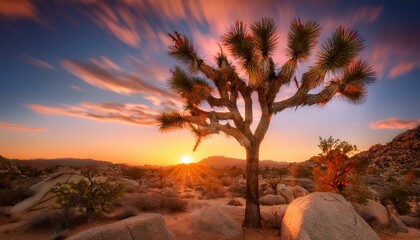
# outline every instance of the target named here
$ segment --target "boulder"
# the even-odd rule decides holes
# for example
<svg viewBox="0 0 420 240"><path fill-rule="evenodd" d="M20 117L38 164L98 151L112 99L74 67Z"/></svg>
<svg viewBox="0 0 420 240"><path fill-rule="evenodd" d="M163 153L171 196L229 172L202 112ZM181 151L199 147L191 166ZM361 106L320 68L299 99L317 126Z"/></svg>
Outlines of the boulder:
<svg viewBox="0 0 420 240"><path fill-rule="evenodd" d="M157 240L164 239L168 240L174 238L173 234L167 229L162 215L149 213L150 214L144 214L113 223L90 229L72 236L66 240L124 240L144 239Z"/></svg>
<svg viewBox="0 0 420 240"><path fill-rule="evenodd" d="M303 197L309 194L308 190L306 190L306 189L302 187L297 185L298 186L292 187L291 188L293 192L294 196L294 198L296 198Z"/></svg>
<svg viewBox="0 0 420 240"><path fill-rule="evenodd" d="M206 238L213 239L224 239L228 240L244 239L243 231L242 227L239 222L233 220L230 216L226 214L222 211L216 206L208 206L197 210L191 213L191 225L194 235L197 239L201 239L200 234L206 235Z"/></svg>
<svg viewBox="0 0 420 240"><path fill-rule="evenodd" d="M278 195L268 194L268 195L261 197L259 201L260 201L260 204L265 205L271 206L273 205L286 204L286 200L282 196Z"/></svg>
<svg viewBox="0 0 420 240"><path fill-rule="evenodd" d="M374 229L379 231L387 227L388 227L390 221L388 212L385 206L384 206L380 203L373 200L368 199L368 201L366 205L358 204L354 204L355 209L358 214Z"/></svg>
<svg viewBox="0 0 420 240"><path fill-rule="evenodd" d="M378 236L368 224L357 214L352 205L348 202L340 195L332 193L326 193L316 192L297 199L289 205L284 215L281 229L281 240L319 240L330 239L351 240L355 239L362 240L379 240Z"/></svg>
<svg viewBox="0 0 420 240"><path fill-rule="evenodd" d="M399 216L399 219L405 224L410 227L419 228L420 228L420 218L418 217L408 216L409 215L405 216Z"/></svg>
<svg viewBox="0 0 420 240"><path fill-rule="evenodd" d="M51 176L36 184L31 186L30 189L34 193L31 197L27 198L21 202L17 203L16 205L11 208L10 213L15 216L18 216L28 211L44 201L47 195L53 187L57 184L62 183L66 183L72 181L76 182L83 178L82 176L71 173L63 172L65 173L58 173Z"/></svg>
<svg viewBox="0 0 420 240"><path fill-rule="evenodd" d="M392 213L390 215L390 224L389 226L391 231L395 232L399 232L406 233L408 232L408 228L406 226L397 216Z"/></svg>
<svg viewBox="0 0 420 240"><path fill-rule="evenodd" d="M292 188L287 186L283 184L278 184L276 188L277 192L277 194L283 196L288 204L292 202L294 199L295 198L294 195Z"/></svg>
<svg viewBox="0 0 420 240"><path fill-rule="evenodd" d="M276 192L273 188L270 187L266 188L263 192L263 196L269 195L272 194L270 195L275 195L276 193Z"/></svg>

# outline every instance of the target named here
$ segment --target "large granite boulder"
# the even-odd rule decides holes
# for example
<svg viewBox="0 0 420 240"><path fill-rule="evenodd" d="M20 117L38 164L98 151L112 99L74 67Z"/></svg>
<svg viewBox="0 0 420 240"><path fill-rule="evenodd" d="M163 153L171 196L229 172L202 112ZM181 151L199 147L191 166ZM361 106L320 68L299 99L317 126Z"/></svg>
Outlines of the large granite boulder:
<svg viewBox="0 0 420 240"><path fill-rule="evenodd" d="M277 192L277 194L283 196L288 204L292 202L295 199L294 194L294 193L291 187L287 186L284 184L278 184L276 188Z"/></svg>
<svg viewBox="0 0 420 240"><path fill-rule="evenodd" d="M373 228L377 230L381 230L387 228L390 222L389 214L385 206L378 202L368 199L368 201L366 205L358 204L354 204L355 209L360 216Z"/></svg>
<svg viewBox="0 0 420 240"><path fill-rule="evenodd" d="M323 240L327 239L346 240L351 240L355 239L362 240L379 240L378 236L368 224L357 214L352 205L348 202L340 195L332 193L325 193L317 192L294 200L288 207L284 216L281 229L281 240Z"/></svg>
<svg viewBox="0 0 420 240"><path fill-rule="evenodd" d="M161 240L167 240L174 239L173 235L166 227L163 216L159 214L147 213L149 214L144 214L113 223L90 229L72 236L67 240L135 240L140 239Z"/></svg>
<svg viewBox="0 0 420 240"><path fill-rule="evenodd" d="M296 198L303 197L309 194L309 191L302 187L297 185L298 186L292 187L291 188L293 192L294 196L294 198Z"/></svg>
<svg viewBox="0 0 420 240"><path fill-rule="evenodd" d="M204 239L200 235L205 236L205 239L214 239L235 240L244 239L243 229L240 223L234 220L228 215L223 212L219 207L215 206L209 206L198 209L191 214L191 226L193 231L193 235L197 237L197 239Z"/></svg>
<svg viewBox="0 0 420 240"><path fill-rule="evenodd" d="M274 205L286 204L286 201L283 196L270 194L265 196L264 196L260 198L260 204L265 205L271 206Z"/></svg>

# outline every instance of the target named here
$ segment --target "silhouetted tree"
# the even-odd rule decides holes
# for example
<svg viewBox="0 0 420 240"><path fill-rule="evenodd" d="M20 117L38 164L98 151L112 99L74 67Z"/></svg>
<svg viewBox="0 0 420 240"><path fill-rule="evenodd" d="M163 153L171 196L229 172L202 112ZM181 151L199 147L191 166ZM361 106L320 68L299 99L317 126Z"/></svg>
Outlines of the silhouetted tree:
<svg viewBox="0 0 420 240"><path fill-rule="evenodd" d="M363 40L357 32L344 27L337 28L321 47L314 63L299 81L295 75L298 64L308 60L312 50L317 43L320 33L319 24L313 21L303 21L296 19L292 21L287 39L287 60L280 68L276 68L272 56L278 45L278 34L274 21L270 19L263 19L250 25L250 30L239 20L222 36L222 42L247 77L243 79L220 45L220 51L215 57L216 66L209 65L201 55L190 39L178 33L169 34L173 42L169 54L185 64L189 73L177 66L172 69L168 87L183 98L185 111L171 111L160 114L156 119L160 122L159 131L165 131L189 128L196 135L195 151L202 140L214 134L223 133L234 138L245 148L247 161L246 171L247 189L246 205L244 227L261 228L261 223L258 190L259 152L261 143L269 127L273 115L289 108L296 108L304 106L323 106L335 96L345 98L354 103L362 102L366 94L366 86L374 81L374 74L370 66L364 61L357 59L358 54L363 48ZM297 88L296 93L289 98L282 100L275 99L281 87L288 87L293 80ZM253 113L253 101L257 101L261 114L256 118ZM255 119L260 119L253 132L251 125ZM326 82L325 77L331 74L335 77ZM205 110L205 105L215 109L211 111ZM243 105L244 111L240 112ZM252 97L255 92L256 98Z"/></svg>

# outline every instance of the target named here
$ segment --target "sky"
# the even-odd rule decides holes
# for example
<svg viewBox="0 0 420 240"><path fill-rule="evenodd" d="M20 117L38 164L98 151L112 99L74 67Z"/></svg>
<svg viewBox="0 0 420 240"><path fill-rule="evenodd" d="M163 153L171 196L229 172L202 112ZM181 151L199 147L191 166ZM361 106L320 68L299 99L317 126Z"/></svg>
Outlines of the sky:
<svg viewBox="0 0 420 240"><path fill-rule="evenodd" d="M89 158L139 165L148 164L178 164L184 155L190 155L196 162L208 156L221 155L245 159L245 150L233 139L222 135L209 138L193 153L194 137L187 131L160 133L154 118L159 112L180 108L179 97L169 91L166 85L170 68L179 64L167 54L171 42L167 34L176 30L192 39L207 62L214 65L213 56L217 53L221 35L238 19L249 25L265 17L274 18L280 36L279 45L273 58L278 69L286 60L285 51L290 23L294 18L317 21L322 29L319 46L340 25L357 30L365 40L365 48L359 56L373 66L378 81L368 87L368 97L363 104L355 105L338 98L323 107L307 107L285 110L275 116L261 146L260 159L294 162L304 161L320 152L317 146L320 137L326 138L330 135L357 145L362 151L377 143L385 144L398 134L420 124L420 14L420 1L412 0L390 1L332 1L328 0L310 1L280 1L270 0L248 1L205 0L199 1L132 0L110 1L76 0L37 1L33 0L0 0L0 155L19 159L68 157ZM291 96L297 90L291 86L279 92L277 99L284 99ZM297 78L315 61L313 56L307 62L298 66Z"/></svg>

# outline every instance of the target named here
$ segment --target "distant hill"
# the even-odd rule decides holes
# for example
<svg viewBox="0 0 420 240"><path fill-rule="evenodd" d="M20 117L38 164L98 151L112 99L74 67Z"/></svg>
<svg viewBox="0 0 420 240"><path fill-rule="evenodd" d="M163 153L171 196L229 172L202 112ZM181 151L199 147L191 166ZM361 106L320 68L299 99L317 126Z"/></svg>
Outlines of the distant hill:
<svg viewBox="0 0 420 240"><path fill-rule="evenodd" d="M237 167L245 167L246 165L246 161L242 159L232 158L227 157L223 156L212 156L205 158L198 162L197 163L198 165L206 167L213 167L217 168L232 167L236 166ZM290 164L286 162L281 162L270 160L261 160L259 164L260 167L267 167L265 166L271 167L282 168L286 167Z"/></svg>
<svg viewBox="0 0 420 240"><path fill-rule="evenodd" d="M110 164L112 164L111 162L91 159L66 158L59 158L55 159L33 159L25 160L13 159L9 159L9 162L14 163L18 165L37 166L42 166L49 167L58 165L65 166L72 166L83 167L87 166L106 167Z"/></svg>

